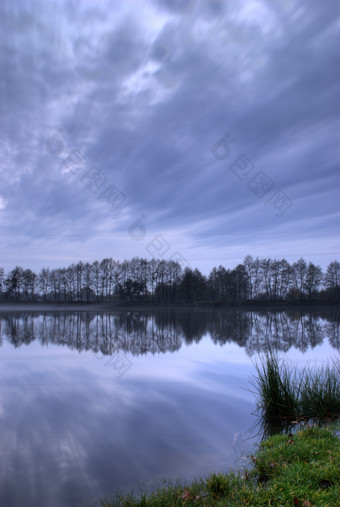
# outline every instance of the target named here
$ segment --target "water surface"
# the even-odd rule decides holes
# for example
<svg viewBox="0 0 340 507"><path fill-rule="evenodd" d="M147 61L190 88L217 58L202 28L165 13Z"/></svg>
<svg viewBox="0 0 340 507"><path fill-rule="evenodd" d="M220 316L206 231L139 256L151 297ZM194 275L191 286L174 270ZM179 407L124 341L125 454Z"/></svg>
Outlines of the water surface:
<svg viewBox="0 0 340 507"><path fill-rule="evenodd" d="M152 488L155 483L165 478L189 478L240 466L240 456L252 448L256 440L249 431L254 423L255 398L249 391L249 378L254 369L252 362L260 353L272 348L299 365L321 363L340 354L340 321L338 311L324 309L310 312L183 311L59 312L12 312L0 314L1 336L0 361L0 444L1 448L0 505L6 507L60 507L89 505L100 497L143 487Z"/></svg>

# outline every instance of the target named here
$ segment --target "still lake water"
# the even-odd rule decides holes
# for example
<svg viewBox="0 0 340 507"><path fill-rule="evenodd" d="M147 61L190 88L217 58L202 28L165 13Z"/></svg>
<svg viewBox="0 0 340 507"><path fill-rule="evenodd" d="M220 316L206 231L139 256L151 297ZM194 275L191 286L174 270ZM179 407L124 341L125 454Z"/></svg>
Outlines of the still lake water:
<svg viewBox="0 0 340 507"><path fill-rule="evenodd" d="M140 487L151 489L163 479L187 479L240 466L240 457L252 449L257 439L250 430L256 420L254 395L249 392L249 379L254 370L253 362L260 353L272 348L299 366L320 364L340 355L340 316L337 310L325 308L311 311L196 311L42 312L1 312L0 375L0 445L1 451L0 482L0 507L69 507L90 505L97 499L117 492L138 491Z"/></svg>

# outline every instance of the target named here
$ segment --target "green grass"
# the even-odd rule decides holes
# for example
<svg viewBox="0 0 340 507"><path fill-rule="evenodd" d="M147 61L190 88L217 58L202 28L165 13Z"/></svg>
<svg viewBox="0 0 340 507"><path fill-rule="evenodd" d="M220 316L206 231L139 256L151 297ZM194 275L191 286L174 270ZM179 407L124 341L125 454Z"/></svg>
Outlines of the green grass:
<svg viewBox="0 0 340 507"><path fill-rule="evenodd" d="M280 361L274 354L267 354L260 363L255 364L256 374L251 381L258 399L257 404L258 413L261 417L261 422L264 426L265 434L269 435L289 428L294 421L314 421L319 423L329 420L335 420L340 418L340 360L335 360L331 366L327 365L317 369L305 369L299 373L295 367L289 367L286 362Z"/></svg>
<svg viewBox="0 0 340 507"><path fill-rule="evenodd" d="M293 434L274 435L261 443L256 453L250 457L250 467L243 473L212 474L206 479L197 480L189 484L177 483L167 487L159 488L156 492L135 497L131 495L123 497L118 495L112 500L103 500L98 504L102 507L181 506L191 505L204 506L302 506L306 507L327 506L339 506L340 492L340 440L335 434L335 427L310 426L297 431ZM339 424L336 430L340 430Z"/></svg>
<svg viewBox="0 0 340 507"><path fill-rule="evenodd" d="M306 368L301 372L281 361L274 355L268 353L256 367L257 374L252 381L258 400L258 412L267 435L272 435L261 443L256 453L249 458L249 467L242 473L233 472L214 474L205 479L196 480L190 483L171 483L158 488L154 493L146 493L139 495L116 496L113 500L100 500L100 507L175 506L195 505L202 506L299 506L303 507L332 506L340 506L340 422L327 427L320 426L332 420L340 420L340 361L334 361L333 365L311 370ZM294 433L273 434L291 428L296 423Z"/></svg>

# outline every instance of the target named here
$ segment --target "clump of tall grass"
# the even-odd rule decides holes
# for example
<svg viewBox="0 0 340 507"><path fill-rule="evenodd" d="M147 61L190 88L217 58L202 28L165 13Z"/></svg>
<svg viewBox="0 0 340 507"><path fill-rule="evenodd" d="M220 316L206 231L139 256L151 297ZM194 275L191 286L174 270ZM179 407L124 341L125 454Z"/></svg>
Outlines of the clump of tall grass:
<svg viewBox="0 0 340 507"><path fill-rule="evenodd" d="M299 372L296 367L292 367L272 353L268 353L261 359L259 363L255 363L256 372L251 381L257 396L257 406L258 412L261 416L267 433L273 433L288 428L294 421L309 421L320 422L340 418L340 360L335 360L332 364L313 369L307 368Z"/></svg>

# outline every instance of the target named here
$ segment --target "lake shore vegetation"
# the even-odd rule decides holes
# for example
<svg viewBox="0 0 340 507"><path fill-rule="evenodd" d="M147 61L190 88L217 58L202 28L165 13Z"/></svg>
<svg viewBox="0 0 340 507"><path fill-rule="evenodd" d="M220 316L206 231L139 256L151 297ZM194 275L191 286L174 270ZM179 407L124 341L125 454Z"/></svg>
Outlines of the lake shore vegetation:
<svg viewBox="0 0 340 507"><path fill-rule="evenodd" d="M266 435L283 430L287 430L294 424L304 422L321 424L326 421L340 420L340 359L336 358L329 364L312 368L307 366L301 372L294 366L289 365L286 361L280 361L276 353L267 353L255 364L256 372L251 381L254 393L257 397L257 413Z"/></svg>
<svg viewBox="0 0 340 507"><path fill-rule="evenodd" d="M207 506L272 506L276 505L305 507L322 506L339 506L340 487L340 361L336 360L318 369L305 368L300 372L279 359L275 354L267 353L256 365L256 373L251 381L257 397L258 413L266 430L263 439L255 452L248 457L248 466L238 472L214 473L205 478L187 482L168 483L149 493L121 495L117 495L112 499L101 499L98 505L102 507L140 507L183 506L188 505Z"/></svg>
<svg viewBox="0 0 340 507"><path fill-rule="evenodd" d="M279 506L318 507L323 506L334 507L339 505L340 491L340 441L334 427L306 426L293 433L277 434L262 441L255 453L249 457L251 465L241 472L233 472L212 474L206 478L187 483L179 482L161 487L154 492L137 495L129 494L124 496L118 495L112 499L103 499L95 505L102 507L153 507L194 505L199 506Z"/></svg>

